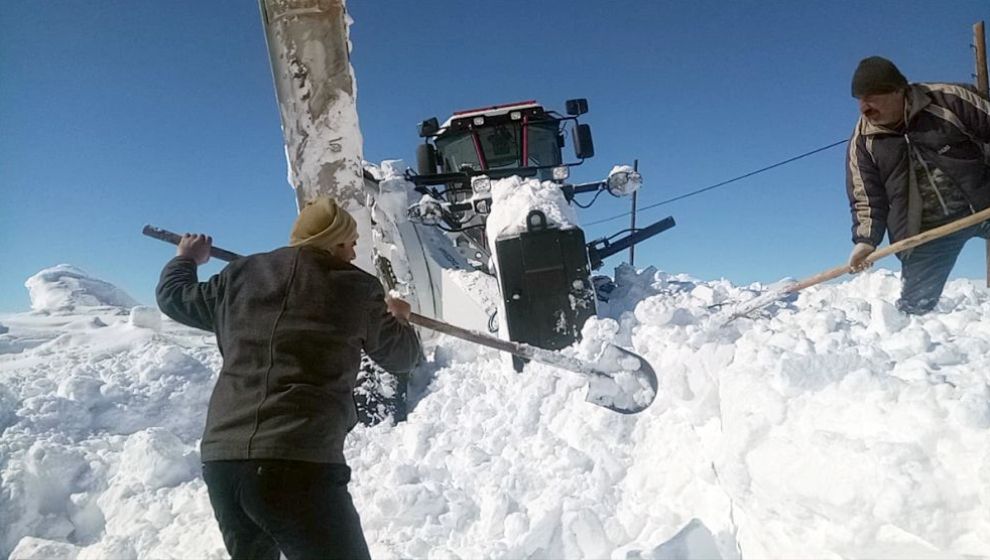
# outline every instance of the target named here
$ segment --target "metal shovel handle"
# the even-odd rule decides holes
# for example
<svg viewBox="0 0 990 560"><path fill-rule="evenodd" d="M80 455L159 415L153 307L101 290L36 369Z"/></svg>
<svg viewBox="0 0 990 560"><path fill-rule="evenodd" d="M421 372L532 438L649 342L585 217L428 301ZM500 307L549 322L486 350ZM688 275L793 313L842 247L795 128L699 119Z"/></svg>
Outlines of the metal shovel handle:
<svg viewBox="0 0 990 560"><path fill-rule="evenodd" d="M142 231L144 235L176 245L181 241L181 236L171 231L149 225L145 225ZM230 262L242 258L242 255L216 247L211 246L210 253L211 257Z"/></svg>

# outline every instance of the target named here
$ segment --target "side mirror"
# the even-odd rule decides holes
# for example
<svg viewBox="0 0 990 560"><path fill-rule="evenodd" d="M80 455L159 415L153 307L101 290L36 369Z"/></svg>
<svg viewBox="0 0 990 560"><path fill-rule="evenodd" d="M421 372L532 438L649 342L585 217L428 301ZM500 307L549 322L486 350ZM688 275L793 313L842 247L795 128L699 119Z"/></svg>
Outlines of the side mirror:
<svg viewBox="0 0 990 560"><path fill-rule="evenodd" d="M586 99L582 98L578 99L572 99L565 102L566 111L569 116L578 116L588 112L588 104Z"/></svg>
<svg viewBox="0 0 990 560"><path fill-rule="evenodd" d="M423 143L418 146L416 154L417 160L417 171L419 175L433 175L437 173L437 159L435 146L429 143Z"/></svg>
<svg viewBox="0 0 990 560"><path fill-rule="evenodd" d="M430 137L435 135L439 129L439 123L437 118L434 117L423 121L418 126L418 132L420 137Z"/></svg>
<svg viewBox="0 0 990 560"><path fill-rule="evenodd" d="M585 159L593 157L594 153L594 148L590 125L586 124L577 124L573 130L573 140L575 155L578 159Z"/></svg>

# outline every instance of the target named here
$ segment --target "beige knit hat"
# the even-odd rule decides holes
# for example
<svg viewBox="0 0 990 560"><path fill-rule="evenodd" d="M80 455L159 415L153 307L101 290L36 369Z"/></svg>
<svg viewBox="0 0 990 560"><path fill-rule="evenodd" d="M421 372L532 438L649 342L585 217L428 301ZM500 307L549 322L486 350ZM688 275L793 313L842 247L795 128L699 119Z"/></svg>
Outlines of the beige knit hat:
<svg viewBox="0 0 990 560"><path fill-rule="evenodd" d="M352 216L346 211L338 206L334 200L324 196L309 202L300 212L293 226L289 246L313 246L329 251L338 244L354 241L358 238L356 223Z"/></svg>

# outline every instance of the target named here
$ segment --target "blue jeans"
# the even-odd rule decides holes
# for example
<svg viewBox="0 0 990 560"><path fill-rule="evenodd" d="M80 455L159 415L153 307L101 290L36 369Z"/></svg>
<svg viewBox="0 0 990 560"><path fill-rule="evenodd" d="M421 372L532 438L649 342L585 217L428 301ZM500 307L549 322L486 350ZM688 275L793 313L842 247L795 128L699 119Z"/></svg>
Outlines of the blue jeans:
<svg viewBox="0 0 990 560"><path fill-rule="evenodd" d="M246 559L278 560L280 550L289 560L338 558L361 560L370 558L358 515L347 489L351 470L345 465L276 460L245 460L241 461L212 461L203 463L203 475L226 548L233 560Z"/></svg>
<svg viewBox="0 0 990 560"><path fill-rule="evenodd" d="M896 304L900 311L910 314L923 314L932 310L937 304L949 275L963 247L968 240L974 237L990 238L990 220L916 247L905 257L898 256L902 263L902 284L901 295Z"/></svg>

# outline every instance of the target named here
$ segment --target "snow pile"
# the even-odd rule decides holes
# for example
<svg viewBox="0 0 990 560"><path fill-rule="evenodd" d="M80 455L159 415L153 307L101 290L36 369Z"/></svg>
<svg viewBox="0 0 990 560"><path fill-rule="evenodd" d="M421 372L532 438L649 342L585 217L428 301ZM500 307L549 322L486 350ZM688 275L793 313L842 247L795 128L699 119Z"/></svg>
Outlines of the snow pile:
<svg viewBox="0 0 990 560"><path fill-rule="evenodd" d="M3 319L10 331L0 336L0 502L0 558L17 548L16 558L109 558L168 557L185 548L189 557L223 556L222 542L209 525L210 505L204 502L196 446L219 357L207 334L183 330L181 338L173 336L174 323L169 323L163 335L137 324L149 322L147 308L78 307L74 313L13 315ZM80 285L96 286L96 294L77 293L81 302L103 296L108 284L90 279Z"/></svg>
<svg viewBox="0 0 990 560"><path fill-rule="evenodd" d="M492 195L492 210L487 220L486 230L490 247L495 247L495 242L498 238L515 235L527 231L527 217L532 210L540 210L546 217L547 226L568 229L577 227L578 222L575 209L567 203L560 186L549 181L542 182L532 178L524 179L516 176L492 181L491 191Z"/></svg>
<svg viewBox="0 0 990 560"><path fill-rule="evenodd" d="M620 415L585 402L586 379L533 363L520 375L505 368L496 352L456 340L445 340L434 351L432 382L405 424L355 428L345 450L355 475L351 487L374 558L709 558L945 558L990 556L990 303L986 291L971 281L951 281L935 314L906 318L892 309L899 285L897 275L880 269L839 284L813 287L755 317L719 326L720 308L761 293L762 285L744 287L625 267L617 269L611 298L585 328L585 340L568 351L591 356L608 342L629 348L647 360L660 376L660 394L650 408L638 415ZM73 315L21 314L0 317L0 407L0 554L18 558L225 558L198 467L198 445L208 398L220 361L211 335L163 321L158 330L143 327L123 310L78 307Z"/></svg>
<svg viewBox="0 0 990 560"><path fill-rule="evenodd" d="M130 322L133 326L157 330L161 329L162 319L162 315L158 308L141 306L134 306L130 312Z"/></svg>
<svg viewBox="0 0 990 560"><path fill-rule="evenodd" d="M131 307L139 304L122 290L111 284L88 276L85 272L71 265L62 264L41 271L28 279L25 284L29 291L32 309L36 311L64 311L79 307L113 306L120 307Z"/></svg>

